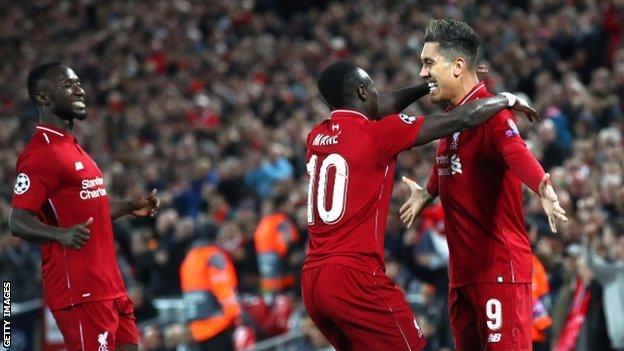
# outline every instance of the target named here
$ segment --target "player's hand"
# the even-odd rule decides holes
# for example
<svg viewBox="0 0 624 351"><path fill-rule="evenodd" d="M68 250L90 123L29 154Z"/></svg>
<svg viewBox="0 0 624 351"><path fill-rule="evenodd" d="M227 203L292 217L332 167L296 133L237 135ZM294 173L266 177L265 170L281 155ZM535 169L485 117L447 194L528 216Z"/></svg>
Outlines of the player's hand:
<svg viewBox="0 0 624 351"><path fill-rule="evenodd" d="M544 211L548 218L550 228L553 233L556 233L557 231L556 221L567 221L566 212L559 204L558 197L553 188L550 181L550 176L547 172L542 179L539 185L539 191L541 204Z"/></svg>
<svg viewBox="0 0 624 351"><path fill-rule="evenodd" d="M86 244L90 237L91 231L87 228L93 223L93 217L91 217L86 221L68 228L63 229L57 241L63 245L76 249L80 249Z"/></svg>
<svg viewBox="0 0 624 351"><path fill-rule="evenodd" d="M526 116L531 123L540 119L538 112L532 107L528 103L525 99L511 93L507 92L502 92L498 94L506 97L508 101L508 107L512 108L513 110L521 112L526 115Z"/></svg>
<svg viewBox="0 0 624 351"><path fill-rule="evenodd" d="M431 198L427 190L422 188L418 183L406 177L402 177L402 181L406 183L409 186L411 194L408 200L404 203L400 209L400 215L401 221L405 224L407 228L411 227L415 219L422 211Z"/></svg>
<svg viewBox="0 0 624 351"><path fill-rule="evenodd" d="M154 217L156 213L160 203L160 199L156 196L157 190L153 189L150 194L146 197L137 199L132 201L131 206L132 209L130 213L135 216L142 217L151 216L149 217Z"/></svg>
<svg viewBox="0 0 624 351"><path fill-rule="evenodd" d="M476 72L479 80L483 80L488 76L489 72L487 65L483 64L478 64L476 67Z"/></svg>

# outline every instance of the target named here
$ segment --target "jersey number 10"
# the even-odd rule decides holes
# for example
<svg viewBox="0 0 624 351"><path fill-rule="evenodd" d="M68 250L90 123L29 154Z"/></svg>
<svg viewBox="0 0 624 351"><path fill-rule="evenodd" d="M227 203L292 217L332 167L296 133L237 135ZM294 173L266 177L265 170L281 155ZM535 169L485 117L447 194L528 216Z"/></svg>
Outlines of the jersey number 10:
<svg viewBox="0 0 624 351"><path fill-rule="evenodd" d="M314 199L316 196L316 206L320 217L323 222L327 224L333 224L339 221L344 214L346 201L348 176L348 166L345 158L335 152L327 156L323 161L319 168L317 163L318 159L318 155L312 155L306 165L309 177L307 211L307 221L309 225L314 224ZM335 168L334 184L330 209L326 208L327 187L329 171L331 167ZM318 169L318 184L317 181L317 167Z"/></svg>

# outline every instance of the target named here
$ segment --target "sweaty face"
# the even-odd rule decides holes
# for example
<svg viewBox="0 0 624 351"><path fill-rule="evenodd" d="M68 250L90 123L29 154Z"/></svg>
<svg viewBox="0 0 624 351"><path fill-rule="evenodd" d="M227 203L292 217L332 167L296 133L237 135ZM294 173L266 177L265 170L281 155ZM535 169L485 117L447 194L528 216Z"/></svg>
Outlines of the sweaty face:
<svg viewBox="0 0 624 351"><path fill-rule="evenodd" d="M68 67L61 66L53 69L47 74L47 78L45 83L46 91L52 106L52 113L63 119L75 119L84 120L87 116L85 93L82 87L80 80L74 71Z"/></svg>
<svg viewBox="0 0 624 351"><path fill-rule="evenodd" d="M431 99L435 103L440 103L448 101L453 102L457 94L458 80L454 75L453 68L453 63L439 53L439 43L435 42L426 42L421 53L422 68L419 75L428 82L429 86Z"/></svg>

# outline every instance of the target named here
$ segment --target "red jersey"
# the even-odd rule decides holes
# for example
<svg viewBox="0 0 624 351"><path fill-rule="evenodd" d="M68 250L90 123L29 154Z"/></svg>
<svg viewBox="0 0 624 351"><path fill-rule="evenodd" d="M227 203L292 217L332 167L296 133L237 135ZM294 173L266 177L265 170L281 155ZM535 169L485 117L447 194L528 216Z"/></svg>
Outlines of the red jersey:
<svg viewBox="0 0 624 351"><path fill-rule="evenodd" d="M16 170L17 176L12 203L13 208L26 210L35 213L40 220L49 225L64 228L85 222L89 217L93 217L93 222L89 228L91 232L90 238L84 246L78 250L63 246L58 242L42 244L42 269L44 298L47 305L53 310L85 302L112 299L125 295L125 287L118 267L108 198L100 169L87 153L82 149L73 135L49 125L38 125L34 135L18 159Z"/></svg>
<svg viewBox="0 0 624 351"><path fill-rule="evenodd" d="M372 121L359 112L347 110L336 110L331 113L331 117L314 127L307 137L307 169L309 177L308 198L308 225L310 236L309 247L303 269L311 268L326 264L339 264L370 272L384 269L384 237L389 203L392 192L396 158L398 153L411 147L419 134L424 118L397 114L388 116L378 121Z"/></svg>
<svg viewBox="0 0 624 351"><path fill-rule="evenodd" d="M522 199L521 180L536 193L544 172L535 158L526 147L515 124L515 118L511 111L506 109L501 111L480 126L439 140L435 162L427 187L430 194L440 197L445 216L445 224L450 254L450 287L479 283L530 283L532 279L532 253L525 227ZM460 105L468 101L492 96L481 81L465 96Z"/></svg>

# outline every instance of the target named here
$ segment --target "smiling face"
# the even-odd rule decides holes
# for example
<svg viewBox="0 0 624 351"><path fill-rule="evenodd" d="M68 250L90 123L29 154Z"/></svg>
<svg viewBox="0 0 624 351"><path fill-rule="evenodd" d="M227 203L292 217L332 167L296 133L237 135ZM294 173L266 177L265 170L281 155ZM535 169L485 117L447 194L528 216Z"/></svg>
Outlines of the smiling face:
<svg viewBox="0 0 624 351"><path fill-rule="evenodd" d="M53 114L63 119L70 120L76 119L83 120L87 117L86 102L86 97L79 78L73 70L64 66L59 66L49 70L41 84L41 90L37 94L37 100L44 105L49 105Z"/></svg>
<svg viewBox="0 0 624 351"><path fill-rule="evenodd" d="M434 103L450 102L454 102L457 98L459 87L459 82L456 75L456 66L454 61L450 61L440 53L439 47L439 43L435 42L426 42L423 47L421 54L422 67L419 75L428 82L431 98Z"/></svg>

